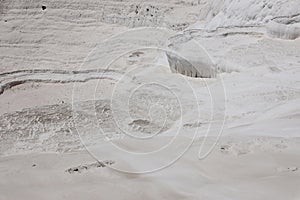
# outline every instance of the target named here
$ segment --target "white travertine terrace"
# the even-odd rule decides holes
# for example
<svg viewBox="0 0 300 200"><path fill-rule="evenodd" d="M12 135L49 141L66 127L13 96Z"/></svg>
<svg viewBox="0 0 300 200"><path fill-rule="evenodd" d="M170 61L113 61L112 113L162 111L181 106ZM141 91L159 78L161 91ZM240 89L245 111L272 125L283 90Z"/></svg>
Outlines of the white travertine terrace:
<svg viewBox="0 0 300 200"><path fill-rule="evenodd" d="M0 200L26 199L65 200L99 199L150 200L154 199L221 200L296 200L300 199L300 134L300 32L300 0L151 0L147 1L129 0L0 0ZM113 168L136 172L146 170L161 169L155 173L141 174L123 173ZM86 150L93 152L92 157ZM118 151L116 146L125 151Z"/></svg>

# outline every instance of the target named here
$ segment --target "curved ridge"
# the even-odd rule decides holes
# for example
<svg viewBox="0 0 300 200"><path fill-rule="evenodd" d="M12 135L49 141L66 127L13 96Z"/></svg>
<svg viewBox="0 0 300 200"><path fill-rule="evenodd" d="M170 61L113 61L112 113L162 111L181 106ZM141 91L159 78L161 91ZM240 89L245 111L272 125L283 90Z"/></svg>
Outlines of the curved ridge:
<svg viewBox="0 0 300 200"><path fill-rule="evenodd" d="M95 69L91 70L75 71L60 70L42 69L34 69L32 70L19 70L0 74L0 95L4 93L4 91L16 86L24 84L30 82L53 83L61 83L82 82L86 82L90 80L101 79L110 79L114 80L116 76L123 73L112 70L103 70Z"/></svg>

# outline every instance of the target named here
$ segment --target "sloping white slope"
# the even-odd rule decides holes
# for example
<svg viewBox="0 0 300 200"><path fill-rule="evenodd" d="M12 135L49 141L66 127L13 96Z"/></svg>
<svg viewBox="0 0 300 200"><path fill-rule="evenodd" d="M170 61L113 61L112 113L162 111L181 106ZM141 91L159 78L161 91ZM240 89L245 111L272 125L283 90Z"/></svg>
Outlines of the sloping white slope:
<svg viewBox="0 0 300 200"><path fill-rule="evenodd" d="M211 30L215 30L219 28L239 27L256 26L264 26L269 23L271 23L267 28L269 35L285 39L294 39L300 36L300 31L299 27L300 5L300 1L296 0L249 0L245 1L235 0L214 0L209 3L207 9L209 14L206 20L206 29Z"/></svg>

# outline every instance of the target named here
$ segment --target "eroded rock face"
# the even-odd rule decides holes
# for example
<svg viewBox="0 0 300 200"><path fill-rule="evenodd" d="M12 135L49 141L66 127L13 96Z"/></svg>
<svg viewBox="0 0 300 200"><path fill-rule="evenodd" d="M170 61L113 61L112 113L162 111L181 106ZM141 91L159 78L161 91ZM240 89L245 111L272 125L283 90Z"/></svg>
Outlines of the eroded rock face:
<svg viewBox="0 0 300 200"><path fill-rule="evenodd" d="M170 68L173 73L179 73L190 77L199 78L212 78L216 76L216 69L215 65L212 61L208 54L202 46L194 40L190 39L183 35L179 35L170 39L170 43L168 46L170 49L170 51L166 53Z"/></svg>
<svg viewBox="0 0 300 200"><path fill-rule="evenodd" d="M190 77L199 78L212 78L216 76L216 73L213 66L203 62L202 61L201 59L192 61L189 61L181 57L171 53L167 53L167 56L171 71L174 73L179 73Z"/></svg>

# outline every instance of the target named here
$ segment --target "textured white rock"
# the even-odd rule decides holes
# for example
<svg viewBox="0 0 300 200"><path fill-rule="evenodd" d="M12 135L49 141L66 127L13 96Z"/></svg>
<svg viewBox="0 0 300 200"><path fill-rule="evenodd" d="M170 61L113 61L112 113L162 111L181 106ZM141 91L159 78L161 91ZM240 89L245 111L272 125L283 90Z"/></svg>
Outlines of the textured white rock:
<svg viewBox="0 0 300 200"><path fill-rule="evenodd" d="M199 0L150 0L146 2L131 0L0 0L0 94L0 127L0 199L120 199L249 199L266 200L299 199L300 161L299 119L300 115L299 101L300 95L299 75L300 51L300 40L287 41L264 36L267 22L268 34L273 37L292 39L297 37L299 0ZM118 173L108 168L102 168L83 148L82 139L87 147L98 145L100 160L113 160L113 167L124 167L131 171L143 168L157 169L185 151L186 144L192 145L175 164L156 173L140 175ZM216 113L227 118L220 146L216 145L208 159L199 161L196 157L212 147L218 134L216 124L222 126L223 118L215 118ZM170 38L169 33L146 30L137 32L128 28L144 26L156 27L160 26L183 31L184 34ZM212 79L195 79L170 73L169 62L173 71L190 76L214 77L215 63L222 73ZM127 139L120 128L124 128L130 134L141 134L153 138L138 140ZM109 61L125 51L130 51L115 62L110 71L94 70L104 68ZM169 37L169 61L166 54L154 48L147 51L142 46L165 48ZM129 152L117 156L115 144ZM99 48L84 62L87 55L98 44ZM104 42L108 38L123 31L127 33ZM149 153L160 149L149 159L144 159ZM203 136L213 136L205 139L193 140ZM133 159L132 154L136 154L142 159ZM227 99L220 95L224 90ZM203 44L208 53L200 48ZM79 67L84 63L87 69ZM207 54L212 55L212 62ZM195 22L194 27L188 25Z"/></svg>
<svg viewBox="0 0 300 200"><path fill-rule="evenodd" d="M278 16L290 16L295 15L300 13L300 1L280 0L263 0L265 1L257 0L250 0L246 1L234 0L226 0L218 1L220 0L215 0L210 3L210 10L211 16L215 16L208 22L208 28L213 29L220 27L243 26L253 26L260 25L269 21Z"/></svg>
<svg viewBox="0 0 300 200"><path fill-rule="evenodd" d="M210 31L214 31L221 28L244 27L251 27L260 26L264 27L268 24L267 28L267 32L270 36L277 37L284 39L294 39L300 36L299 29L300 3L299 1L281 0L250 0L246 1L234 0L213 0L208 3L205 9L207 13L206 22L204 26L202 25L206 30ZM196 27L201 27L201 25L196 25ZM291 22L294 25L290 25Z"/></svg>
<svg viewBox="0 0 300 200"><path fill-rule="evenodd" d="M208 54L202 46L194 40L188 38L184 35L179 35L174 38L170 38L170 43L168 46L171 51L166 53L170 68L172 72L176 72L188 76L198 78L211 78L216 76L216 69L215 65L212 61Z"/></svg>
<svg viewBox="0 0 300 200"><path fill-rule="evenodd" d="M295 39L300 37L300 23L288 24L283 23L279 23L275 21L270 21L267 25L267 32L269 36L277 38L294 40Z"/></svg>

